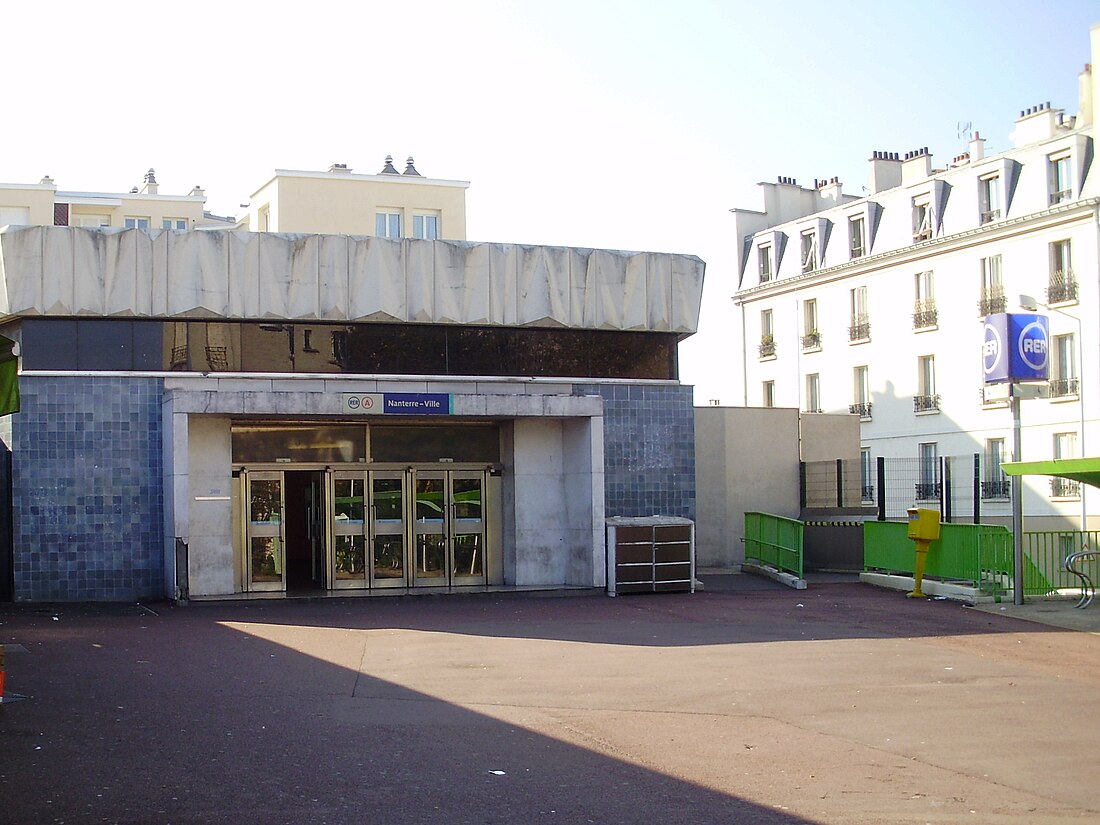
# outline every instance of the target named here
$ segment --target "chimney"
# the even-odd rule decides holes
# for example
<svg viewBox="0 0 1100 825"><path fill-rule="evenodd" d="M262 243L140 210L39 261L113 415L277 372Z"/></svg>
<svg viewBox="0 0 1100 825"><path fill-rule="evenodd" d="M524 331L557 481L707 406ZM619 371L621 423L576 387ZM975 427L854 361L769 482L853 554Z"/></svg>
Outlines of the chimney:
<svg viewBox="0 0 1100 825"><path fill-rule="evenodd" d="M820 196L823 200L832 201L825 208L837 205L841 202L842 185L838 177L833 177L826 180L820 181L817 189Z"/></svg>
<svg viewBox="0 0 1100 825"><path fill-rule="evenodd" d="M1056 129L1062 110L1052 109L1049 101L1021 111L1016 123L1016 128L1011 137L1016 147L1047 140L1056 135Z"/></svg>
<svg viewBox="0 0 1100 825"><path fill-rule="evenodd" d="M343 173L348 174L352 171L346 164L342 163L335 163L330 166L328 171L331 173Z"/></svg>
<svg viewBox="0 0 1100 825"><path fill-rule="evenodd" d="M40 181L40 185L55 186L55 182L47 173Z"/></svg>
<svg viewBox="0 0 1100 825"><path fill-rule="evenodd" d="M205 199L205 194L204 190L200 185L195 185L189 194L192 197L201 197Z"/></svg>
<svg viewBox="0 0 1100 825"><path fill-rule="evenodd" d="M909 184L926 178L931 175L931 156L927 147L922 147L906 153L901 166L903 184Z"/></svg>
<svg viewBox="0 0 1100 825"><path fill-rule="evenodd" d="M984 149L985 139L980 137L980 133L975 130L969 143L969 154L971 162L976 162L984 159Z"/></svg>
<svg viewBox="0 0 1100 825"><path fill-rule="evenodd" d="M874 194L902 185L901 163L897 152L874 151L869 161L871 165L869 183L870 194Z"/></svg>
<svg viewBox="0 0 1100 825"><path fill-rule="evenodd" d="M391 155L387 155L385 159L385 163L384 167L379 174L390 174L395 175L399 174L395 167L393 165L393 159Z"/></svg>
<svg viewBox="0 0 1100 825"><path fill-rule="evenodd" d="M415 169L414 164L414 160L412 156L407 157L407 163L406 168L402 174L412 176L421 176L419 172Z"/></svg>
<svg viewBox="0 0 1100 825"><path fill-rule="evenodd" d="M158 185L155 176L154 168L150 168L144 177L143 185L140 191L141 194L145 194L156 195L158 192Z"/></svg>
<svg viewBox="0 0 1100 825"><path fill-rule="evenodd" d="M1085 64L1084 68L1079 77L1078 85L1079 93L1077 123L1087 127L1094 123L1094 88L1091 64Z"/></svg>

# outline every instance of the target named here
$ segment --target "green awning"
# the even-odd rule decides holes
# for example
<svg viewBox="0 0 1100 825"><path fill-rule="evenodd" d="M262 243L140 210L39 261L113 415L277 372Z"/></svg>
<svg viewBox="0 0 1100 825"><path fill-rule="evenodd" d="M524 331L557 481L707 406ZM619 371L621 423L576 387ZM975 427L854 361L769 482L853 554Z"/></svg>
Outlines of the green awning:
<svg viewBox="0 0 1100 825"><path fill-rule="evenodd" d="M1045 475L1065 478L1100 487L1100 457L1089 457L1085 458L1057 459L1043 461L1027 462L1008 462L1000 464L1002 471L1007 475Z"/></svg>

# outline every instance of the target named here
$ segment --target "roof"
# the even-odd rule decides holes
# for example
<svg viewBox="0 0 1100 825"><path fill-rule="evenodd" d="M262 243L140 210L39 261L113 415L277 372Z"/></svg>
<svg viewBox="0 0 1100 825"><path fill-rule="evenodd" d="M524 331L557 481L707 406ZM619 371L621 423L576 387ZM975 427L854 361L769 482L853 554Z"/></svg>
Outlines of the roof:
<svg viewBox="0 0 1100 825"><path fill-rule="evenodd" d="M1029 462L1007 462L1000 465L1004 473L1011 476L1024 475L1044 475L1061 477L1100 487L1100 457L1058 459Z"/></svg>

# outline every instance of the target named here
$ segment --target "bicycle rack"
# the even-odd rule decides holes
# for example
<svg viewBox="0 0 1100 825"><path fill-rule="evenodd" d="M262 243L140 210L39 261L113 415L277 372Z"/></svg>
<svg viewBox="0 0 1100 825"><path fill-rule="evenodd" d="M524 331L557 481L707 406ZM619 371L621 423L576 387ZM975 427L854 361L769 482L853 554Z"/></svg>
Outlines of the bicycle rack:
<svg viewBox="0 0 1100 825"><path fill-rule="evenodd" d="M1082 595L1080 601L1074 606L1078 608L1084 608L1089 606L1095 596L1095 586L1088 575L1074 566L1080 559L1088 557L1100 557L1100 550L1083 550L1068 555L1064 562L1064 568L1070 573L1081 579L1082 585Z"/></svg>

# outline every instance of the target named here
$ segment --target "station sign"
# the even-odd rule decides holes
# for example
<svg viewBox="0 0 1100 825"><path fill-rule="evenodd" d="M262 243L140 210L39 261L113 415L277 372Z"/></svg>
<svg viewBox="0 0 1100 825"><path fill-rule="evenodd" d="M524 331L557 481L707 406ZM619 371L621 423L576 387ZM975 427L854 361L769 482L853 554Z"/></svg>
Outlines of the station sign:
<svg viewBox="0 0 1100 825"><path fill-rule="evenodd" d="M986 317L982 347L984 380L986 384L1037 381L1047 381L1049 376L1049 335L1047 316L1028 313L1001 313Z"/></svg>
<svg viewBox="0 0 1100 825"><path fill-rule="evenodd" d="M451 415L453 410L452 398L451 394L435 393L344 393L343 398L343 408L346 413L360 415Z"/></svg>

